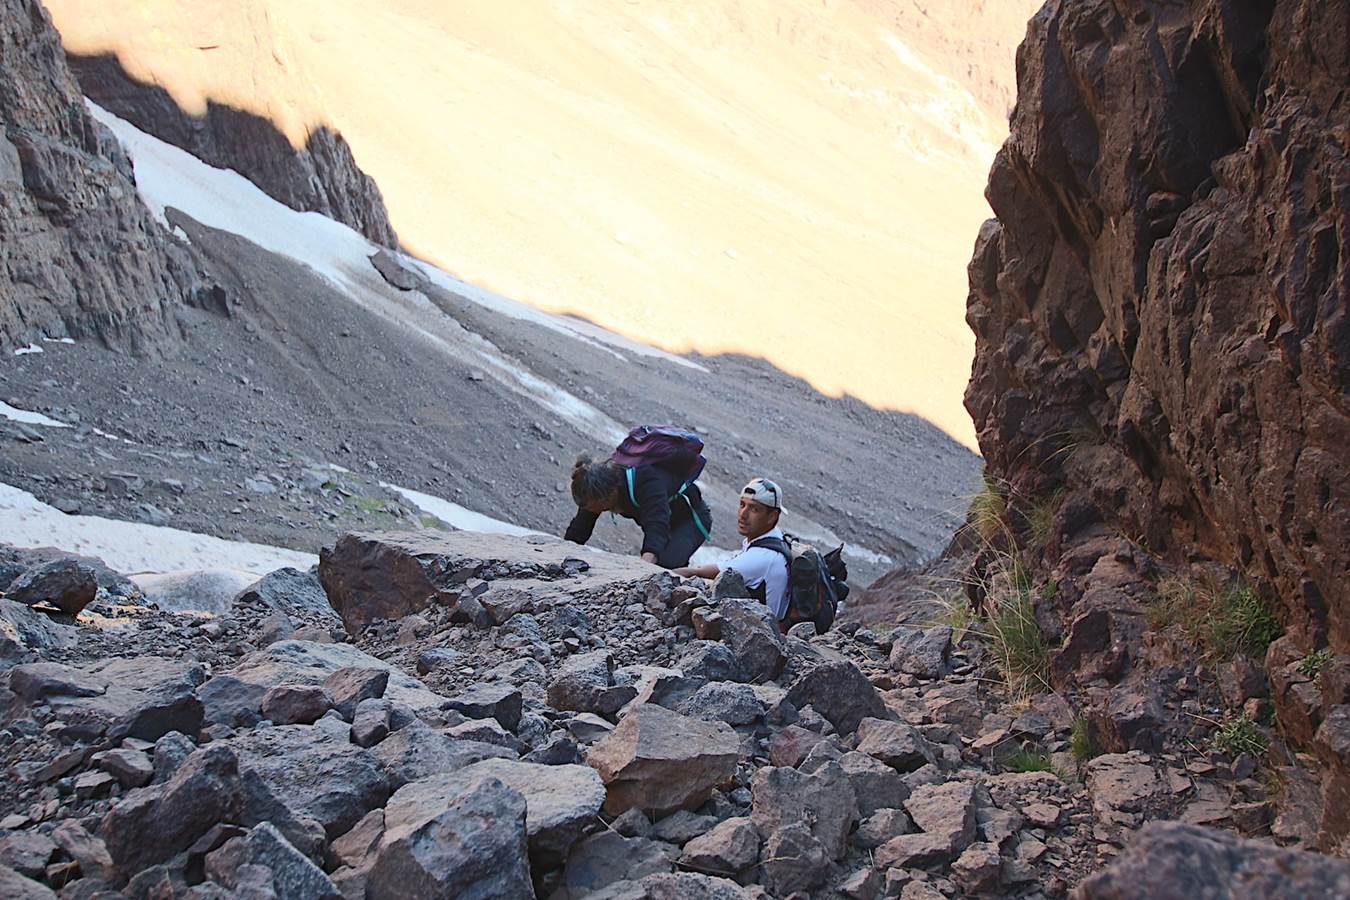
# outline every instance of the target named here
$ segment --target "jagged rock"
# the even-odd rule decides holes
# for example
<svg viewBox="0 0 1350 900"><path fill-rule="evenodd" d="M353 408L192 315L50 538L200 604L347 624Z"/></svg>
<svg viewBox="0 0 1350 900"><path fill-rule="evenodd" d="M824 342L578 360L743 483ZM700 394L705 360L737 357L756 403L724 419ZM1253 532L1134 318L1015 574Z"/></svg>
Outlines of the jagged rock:
<svg viewBox="0 0 1350 900"><path fill-rule="evenodd" d="M678 810L654 823L649 836L658 840L681 846L696 836L705 833L717 823L717 817L700 815L687 810Z"/></svg>
<svg viewBox="0 0 1350 900"><path fill-rule="evenodd" d="M847 850L847 837L858 816L858 807L853 788L847 776L837 763L829 762L812 774L784 768L767 767L756 770L751 782L752 802L751 818L761 834L769 834L789 823L808 822L810 832L820 843L829 859L840 859Z"/></svg>
<svg viewBox="0 0 1350 900"><path fill-rule="evenodd" d="M675 666L688 677L712 682L723 681L739 681L739 673L736 658L726 645L714 641L698 640L691 643L676 662Z"/></svg>
<svg viewBox="0 0 1350 900"><path fill-rule="evenodd" d="M1350 863L1317 854L1275 848L1260 842L1245 840L1211 829L1171 822L1148 822L1136 835L1113 865L1086 878L1073 893L1076 900L1124 900L1139 897L1169 896L1186 897L1222 896L1240 900L1324 900L1350 895Z"/></svg>
<svg viewBox="0 0 1350 900"><path fill-rule="evenodd" d="M967 781L918 786L905 802L905 809L922 834L904 835L887 842L878 852L879 859L884 852L888 859L899 860L905 853L916 854L909 862L890 862L889 865L924 866L934 861L949 862L973 842L976 831L976 813L975 786Z"/></svg>
<svg viewBox="0 0 1350 900"><path fill-rule="evenodd" d="M526 824L532 858L542 865L552 865L561 861L587 825L593 822L605 798L604 786L590 767L574 765L547 766L506 759L487 759L455 772L438 774L403 786L390 800L385 813L389 820L417 817L415 810L423 810L427 818L440 808L445 798L460 795L466 786L486 781L498 781L524 796L528 811Z"/></svg>
<svg viewBox="0 0 1350 900"><path fill-rule="evenodd" d="M809 890L823 883L828 875L830 856L823 844L803 822L790 822L775 829L766 841L762 866L764 884L772 895L786 896L803 889Z"/></svg>
<svg viewBox="0 0 1350 900"><path fill-rule="evenodd" d="M769 748L770 761L773 766L795 768L799 766L815 746L823 741L829 740L825 736L795 725L791 725L774 734L770 741Z"/></svg>
<svg viewBox="0 0 1350 900"><path fill-rule="evenodd" d="M245 682L228 675L217 675L200 686L197 692L204 709L204 723L208 725L223 725L234 728L249 728L257 724L262 718L261 711L262 699L267 690L263 685Z"/></svg>
<svg viewBox="0 0 1350 900"><path fill-rule="evenodd" d="M456 794L440 795L436 804L402 803L397 792L386 810L386 830L367 882L368 900L397 900L409 896L432 898L492 898L534 900L526 847L526 802L523 796L492 777L462 786ZM403 787L400 792L417 790L415 784Z"/></svg>
<svg viewBox="0 0 1350 900"><path fill-rule="evenodd" d="M710 721L721 721L733 726L750 724L764 717L764 705L758 700L753 689L748 685L731 682L713 682L703 686L679 706L678 711L685 715Z"/></svg>
<svg viewBox="0 0 1350 900"><path fill-rule="evenodd" d="M614 725L602 718L590 713L581 713L566 720L564 726L568 731L579 743L590 744L601 739L613 731Z"/></svg>
<svg viewBox="0 0 1350 900"><path fill-rule="evenodd" d="M277 725L312 724L332 707L331 700L321 686L282 684L269 689L262 697L261 710L263 716Z"/></svg>
<svg viewBox="0 0 1350 900"><path fill-rule="evenodd" d="M911 833L915 830L912 821L903 809L884 808L877 810L861 821L853 839L855 844L864 849L873 849L898 836Z"/></svg>
<svg viewBox="0 0 1350 900"><path fill-rule="evenodd" d="M28 878L5 865L0 864L0 895L12 900L56 900L57 894L43 884Z"/></svg>
<svg viewBox="0 0 1350 900"><path fill-rule="evenodd" d="M339 864L355 868L368 867L373 861L385 831L385 809L375 809L368 813L350 830L332 842L328 852L329 858Z"/></svg>
<svg viewBox="0 0 1350 900"><path fill-rule="evenodd" d="M479 719L464 722L443 730L446 736L456 740L469 741L492 744L508 749L514 755L518 756L528 749L522 741L504 728L494 719Z"/></svg>
<svg viewBox="0 0 1350 900"><path fill-rule="evenodd" d="M607 788L606 811L616 815L634 806L664 814L680 808L693 808L705 801L716 785L732 776L739 754L739 739L726 725L687 718L657 705L648 703L631 710L622 718L614 731L589 750L586 762L599 772Z"/></svg>
<svg viewBox="0 0 1350 900"><path fill-rule="evenodd" d="M391 671L385 668L346 666L338 669L326 677L320 685L332 702L332 706L345 720L352 721L358 706L364 700L382 698L388 686Z"/></svg>
<svg viewBox="0 0 1350 900"><path fill-rule="evenodd" d="M136 659L112 658L101 660L81 669L48 662L13 666L9 674L9 690L27 705L45 704L56 718L65 724L60 733L71 740L91 740L107 733L152 741L173 730L194 734L202 727L203 706L194 689L205 681L205 672L199 664L156 657L141 657Z"/></svg>
<svg viewBox="0 0 1350 900"><path fill-rule="evenodd" d="M414 721L377 744L372 751L387 775L391 788L396 790L404 785L436 774L454 772L485 759L496 758L512 758L515 754L504 747L467 740L455 740L436 731L421 721Z"/></svg>
<svg viewBox="0 0 1350 900"><path fill-rule="evenodd" d="M0 838L0 865L6 866L27 877L40 878L45 872L46 868L57 848L55 841L50 836L34 831L11 832Z"/></svg>
<svg viewBox="0 0 1350 900"><path fill-rule="evenodd" d="M80 875L91 883L111 884L117 880L114 864L104 842L90 833L79 821L65 820L53 830L51 836L62 852L79 867Z"/></svg>
<svg viewBox="0 0 1350 900"><path fill-rule="evenodd" d="M150 757L144 752L126 748L120 748L95 754L91 759L93 763L114 776L122 787L127 789L144 786L150 782L154 775L154 766Z"/></svg>
<svg viewBox="0 0 1350 900"><path fill-rule="evenodd" d="M399 671L387 663L348 644L321 643L287 639L245 656L228 674L244 682L270 687L277 684L308 684L322 686L329 676L343 668L379 669L390 673L383 698L416 710L439 709L446 698L430 691L419 681Z"/></svg>
<svg viewBox="0 0 1350 900"><path fill-rule="evenodd" d="M852 734L864 718L886 719L887 713L885 705L875 688L856 666L848 662L831 662L820 666L798 679L789 689L787 700L799 709L809 705L828 720L841 736Z"/></svg>
<svg viewBox="0 0 1350 900"><path fill-rule="evenodd" d="M902 627L897 628L891 636L893 642L889 657L890 667L896 671L929 679L944 677L950 670L950 656L952 629L948 626L935 626L925 630Z"/></svg>
<svg viewBox="0 0 1350 900"><path fill-rule="evenodd" d="M414 669L420 675L426 675L431 673L456 664L460 656L459 652L446 648L433 648L419 652Z"/></svg>
<svg viewBox="0 0 1350 900"><path fill-rule="evenodd" d="M1003 860L1000 855L998 846L991 843L975 843L968 847L952 864L951 868L953 880L960 888L969 894L979 894L991 892L1000 886Z"/></svg>
<svg viewBox="0 0 1350 900"><path fill-rule="evenodd" d="M875 900L881 885L881 880L875 868L868 866L856 871L839 884L839 892L851 900Z"/></svg>
<svg viewBox="0 0 1350 900"><path fill-rule="evenodd" d="M301 618L321 617L325 619L336 619L336 615L329 603L315 570L303 571L289 567L283 567L268 573L236 594L231 600L230 607L253 604L265 606L285 615Z"/></svg>
<svg viewBox="0 0 1350 900"><path fill-rule="evenodd" d="M555 709L595 713L602 715L612 715L637 696L637 689L630 685L614 685L613 680L613 658L608 651L600 650L589 653L575 655L566 659L547 688L548 703Z"/></svg>
<svg viewBox="0 0 1350 900"><path fill-rule="evenodd" d="M1114 694L1104 713L1093 713L1092 721L1101 737L1104 750L1121 753L1131 750L1139 750L1152 753L1162 750L1163 725L1166 715L1155 697L1136 691L1122 691Z"/></svg>
<svg viewBox="0 0 1350 900"><path fill-rule="evenodd" d="M882 808L899 808L909 795L909 789L897 771L883 762L861 752L850 752L842 755L838 763L852 784L858 805L859 816L865 817Z"/></svg>
<svg viewBox="0 0 1350 900"><path fill-rule="evenodd" d="M23 605L50 604L68 615L76 615L95 598L98 588L97 573L90 567L72 558L62 558L41 564L23 573L13 580L4 591L8 599Z"/></svg>
<svg viewBox="0 0 1350 900"><path fill-rule="evenodd" d="M0 665L22 661L27 651L71 647L77 642L79 635L77 627L57 623L43 613L7 599L0 599Z"/></svg>
<svg viewBox="0 0 1350 900"><path fill-rule="evenodd" d="M278 900L342 900L342 896L324 872L287 842L284 836L269 823L264 822L251 829L246 836L233 838L214 851L206 855L205 870L208 877L227 888L236 889L241 885L239 875L245 867L256 866L263 868L268 874L266 881Z"/></svg>
<svg viewBox="0 0 1350 900"><path fill-rule="evenodd" d="M359 703L352 718L351 739L356 746L367 748L375 746L386 738L391 730L391 704L386 700L375 698L367 698Z"/></svg>
<svg viewBox="0 0 1350 900"><path fill-rule="evenodd" d="M902 773L912 772L936 759L931 745L914 727L902 722L896 722L869 717L862 720L857 727L858 736L857 751L875 758Z"/></svg>
<svg viewBox="0 0 1350 900"><path fill-rule="evenodd" d="M655 874L672 872L676 850L668 845L638 837L626 838L612 831L603 831L579 842L569 857L556 892L553 896L557 900L578 900L596 895L607 888L613 889L617 897L626 896L618 891L629 887L627 883ZM645 896L645 892L638 891L637 896Z"/></svg>
<svg viewBox="0 0 1350 900"><path fill-rule="evenodd" d="M509 731L515 732L520 722L523 698L520 690L512 685L503 683L479 683L445 702L444 708L455 710L473 719L493 718Z"/></svg>
<svg viewBox="0 0 1350 900"><path fill-rule="evenodd" d="M403 263L387 250L381 249L369 257L372 265L389 284L403 291L413 291L423 289L428 283L426 277Z"/></svg>
<svg viewBox="0 0 1350 900"><path fill-rule="evenodd" d="M1085 780L1094 810L1102 821L1133 826L1136 814L1143 811L1163 787L1155 771L1145 757L1128 754L1105 754L1092 760L1086 765Z"/></svg>
<svg viewBox="0 0 1350 900"><path fill-rule="evenodd" d="M733 817L718 824L704 834L691 839L684 846L680 862L682 866L704 873L731 877L753 866L759 861L760 835L750 819L743 817Z"/></svg>
<svg viewBox="0 0 1350 900"><path fill-rule="evenodd" d="M187 736L177 732L171 732L156 740L153 750L154 783L167 782L196 749L195 745Z"/></svg>
<svg viewBox="0 0 1350 900"><path fill-rule="evenodd" d="M731 652L736 661L736 670L740 680L757 683L772 680L782 672L787 660L787 644L772 615L764 605L755 601L734 599L723 601L716 609L721 618L720 639Z"/></svg>
<svg viewBox="0 0 1350 900"><path fill-rule="evenodd" d="M949 835L921 832L899 836L887 841L875 850L875 864L881 869L894 868L900 869L913 868L922 868L950 863L960 851Z"/></svg>

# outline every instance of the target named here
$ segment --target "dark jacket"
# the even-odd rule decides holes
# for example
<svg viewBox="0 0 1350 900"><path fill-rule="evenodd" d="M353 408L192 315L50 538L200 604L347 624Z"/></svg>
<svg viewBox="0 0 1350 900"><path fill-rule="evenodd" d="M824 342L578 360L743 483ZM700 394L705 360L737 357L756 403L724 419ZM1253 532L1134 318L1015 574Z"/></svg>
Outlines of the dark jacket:
<svg viewBox="0 0 1350 900"><path fill-rule="evenodd" d="M675 495L683 482L683 476L673 473L658 465L644 465L634 469L634 494L638 505L631 504L625 483L619 505L613 512L636 521L643 531L644 538L641 552L660 556L668 543L672 523L691 518L690 504L697 510L705 525L710 519L697 484L690 484L684 492L690 502ZM579 508L564 534L564 539L583 545L589 540L600 514Z"/></svg>

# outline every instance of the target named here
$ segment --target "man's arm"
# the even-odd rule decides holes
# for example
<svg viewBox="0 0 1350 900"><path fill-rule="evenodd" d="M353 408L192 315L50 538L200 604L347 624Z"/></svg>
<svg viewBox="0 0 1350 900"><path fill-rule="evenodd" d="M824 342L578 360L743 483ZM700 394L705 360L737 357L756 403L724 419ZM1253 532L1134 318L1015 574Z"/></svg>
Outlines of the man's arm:
<svg viewBox="0 0 1350 900"><path fill-rule="evenodd" d="M699 577L709 579L714 579L719 575L721 570L717 564L708 564L703 566L693 567L686 567L671 569L672 573L681 577Z"/></svg>

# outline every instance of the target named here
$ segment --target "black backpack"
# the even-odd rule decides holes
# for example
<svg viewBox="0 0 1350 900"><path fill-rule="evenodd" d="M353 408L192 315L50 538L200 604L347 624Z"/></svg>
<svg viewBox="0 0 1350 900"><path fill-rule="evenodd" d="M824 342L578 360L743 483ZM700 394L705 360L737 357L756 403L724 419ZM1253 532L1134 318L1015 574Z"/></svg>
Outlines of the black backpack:
<svg viewBox="0 0 1350 900"><path fill-rule="evenodd" d="M784 628L788 628L801 622L813 622L819 635L832 627L839 604L848 596L847 568L842 559L842 545L822 556L814 547L787 534L784 539L763 536L748 546L767 548L782 555L788 567L788 595L787 614L783 621Z"/></svg>

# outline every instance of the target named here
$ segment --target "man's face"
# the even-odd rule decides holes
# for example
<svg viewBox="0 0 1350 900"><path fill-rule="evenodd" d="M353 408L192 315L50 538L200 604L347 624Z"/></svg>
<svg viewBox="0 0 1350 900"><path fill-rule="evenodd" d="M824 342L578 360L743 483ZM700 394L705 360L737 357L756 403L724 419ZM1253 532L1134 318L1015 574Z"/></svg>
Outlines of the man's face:
<svg viewBox="0 0 1350 900"><path fill-rule="evenodd" d="M742 496L739 501L737 520L738 533L744 537L751 538L756 538L772 529L777 522L779 510Z"/></svg>

